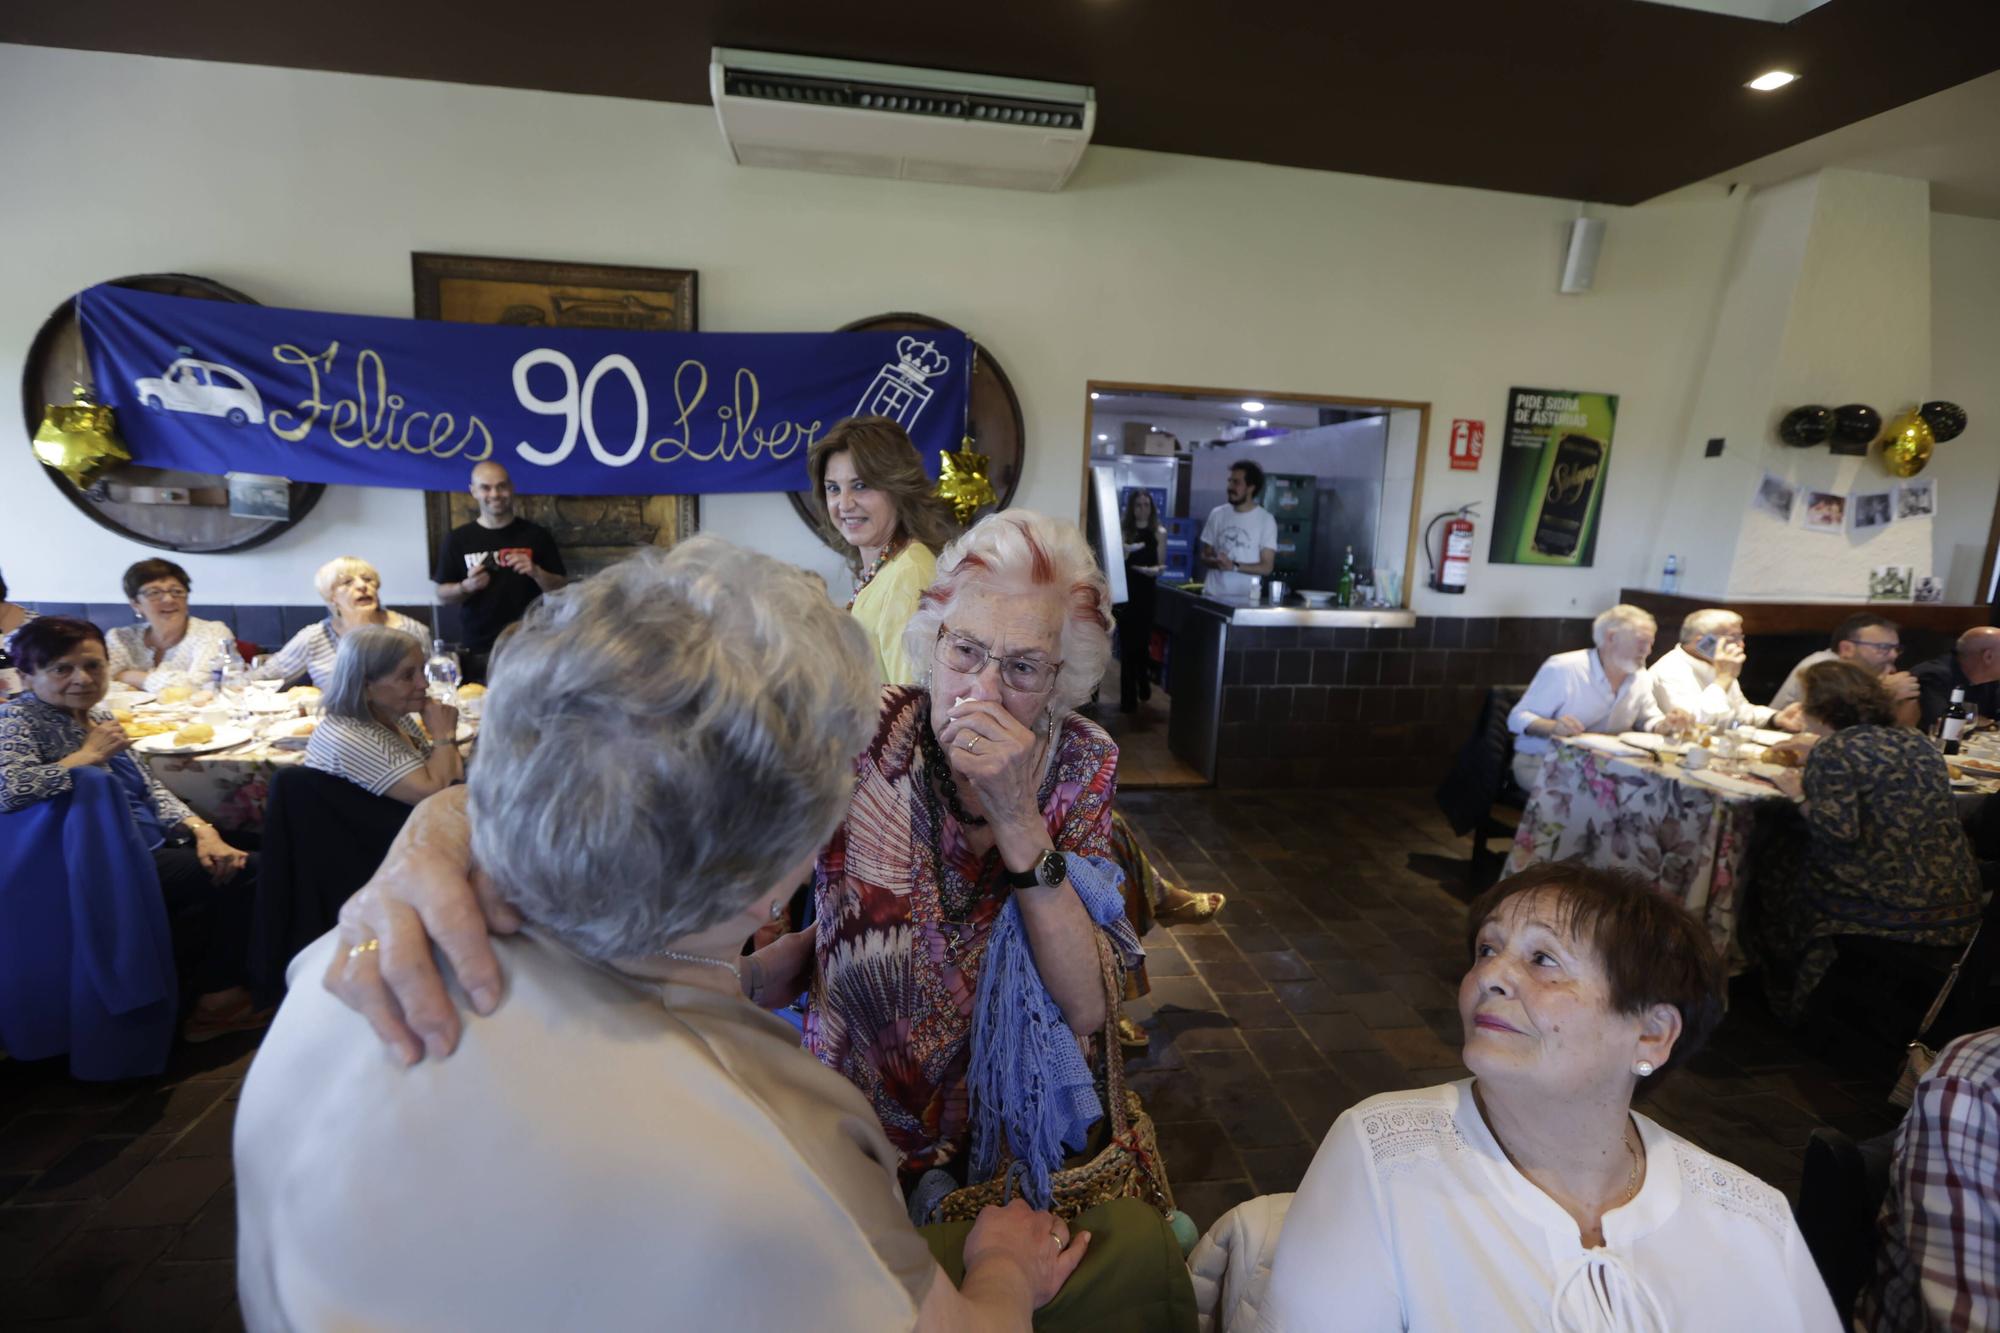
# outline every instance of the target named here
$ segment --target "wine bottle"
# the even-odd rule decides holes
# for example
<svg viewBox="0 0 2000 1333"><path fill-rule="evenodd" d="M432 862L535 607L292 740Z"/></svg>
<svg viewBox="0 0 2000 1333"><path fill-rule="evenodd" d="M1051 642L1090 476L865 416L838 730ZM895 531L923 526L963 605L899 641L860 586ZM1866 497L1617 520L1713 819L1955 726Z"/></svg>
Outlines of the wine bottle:
<svg viewBox="0 0 2000 1333"><path fill-rule="evenodd" d="M1556 444L1543 492L1540 511L1530 541L1533 551L1544 556L1569 557L1576 555L1593 509L1605 453L1603 443L1584 435L1567 434Z"/></svg>
<svg viewBox="0 0 2000 1333"><path fill-rule="evenodd" d="M1967 725L1971 711L1964 701L1965 691L1963 687L1953 687L1947 708L1936 723L1935 733L1946 755L1954 755L1960 752L1962 737Z"/></svg>
<svg viewBox="0 0 2000 1333"><path fill-rule="evenodd" d="M1342 570L1337 587L1337 602L1342 607L1350 607L1354 605L1354 598L1356 581L1352 546L1347 546Z"/></svg>

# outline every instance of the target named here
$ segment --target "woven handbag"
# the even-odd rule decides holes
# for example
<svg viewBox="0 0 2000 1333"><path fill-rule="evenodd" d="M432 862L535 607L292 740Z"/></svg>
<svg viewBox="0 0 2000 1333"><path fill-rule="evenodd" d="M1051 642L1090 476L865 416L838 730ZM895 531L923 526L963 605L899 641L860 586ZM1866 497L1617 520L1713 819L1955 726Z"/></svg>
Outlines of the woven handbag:
<svg viewBox="0 0 2000 1333"><path fill-rule="evenodd" d="M1108 1141L1092 1158L1058 1169L1051 1174L1052 1211L1067 1220L1100 1203L1123 1197L1142 1199L1167 1217L1176 1207L1158 1145L1155 1126L1136 1093L1125 1086L1116 1026L1121 989L1109 945L1100 934L1097 941L1107 1007L1106 1025L1100 1044L1103 1055L1103 1082L1099 1088L1111 1130ZM1004 1148L994 1178L954 1190L940 1201L936 1218L945 1222L974 1220L982 1208L1007 1204L1013 1193L1009 1169L1010 1155Z"/></svg>
<svg viewBox="0 0 2000 1333"><path fill-rule="evenodd" d="M1916 1085L1937 1059L1937 1050L1923 1041L1943 1010L1978 937L1976 929L1974 935L1950 970L1938 993L1923 1019L1916 1037L1907 1046L1903 1065L1898 1078L1887 1099L1893 1104L1906 1109L1911 1106Z"/></svg>

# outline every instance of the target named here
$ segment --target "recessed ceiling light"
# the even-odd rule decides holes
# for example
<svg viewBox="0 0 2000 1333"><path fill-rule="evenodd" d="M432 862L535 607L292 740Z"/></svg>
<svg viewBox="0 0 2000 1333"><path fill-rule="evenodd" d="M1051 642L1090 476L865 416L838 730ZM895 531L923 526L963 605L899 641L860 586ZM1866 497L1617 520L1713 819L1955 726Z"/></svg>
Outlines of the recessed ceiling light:
<svg viewBox="0 0 2000 1333"><path fill-rule="evenodd" d="M1781 70L1772 70L1748 82L1747 87L1760 91L1771 91L1784 87L1797 80L1800 76L1792 72Z"/></svg>
<svg viewBox="0 0 2000 1333"><path fill-rule="evenodd" d="M1246 400L1240 404L1241 410L1251 413L1262 411L1266 407L1264 403L1254 400Z"/></svg>
<svg viewBox="0 0 2000 1333"><path fill-rule="evenodd" d="M1096 440L1100 442L1108 442L1110 438L1108 434L1101 433L1096 435Z"/></svg>
<svg viewBox="0 0 2000 1333"><path fill-rule="evenodd" d="M1089 396L1092 401L1096 401L1100 398L1100 394L1096 391L1091 391Z"/></svg>

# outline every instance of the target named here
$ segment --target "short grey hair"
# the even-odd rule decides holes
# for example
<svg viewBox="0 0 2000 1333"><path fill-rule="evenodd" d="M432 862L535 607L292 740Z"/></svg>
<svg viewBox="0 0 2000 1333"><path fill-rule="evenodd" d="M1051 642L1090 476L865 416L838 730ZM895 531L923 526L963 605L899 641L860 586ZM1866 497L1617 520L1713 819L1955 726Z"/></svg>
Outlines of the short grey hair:
<svg viewBox="0 0 2000 1333"><path fill-rule="evenodd" d="M1703 608L1690 613L1683 619L1679 632L1679 642L1684 645L1692 643L1709 634L1720 634L1734 625L1740 627L1743 619L1739 613L1723 608Z"/></svg>
<svg viewBox="0 0 2000 1333"><path fill-rule="evenodd" d="M372 579L379 588L381 581L378 570L366 560L351 556L338 556L322 565L315 573L314 586L322 601L332 606L335 592L344 584L360 577Z"/></svg>
<svg viewBox="0 0 2000 1333"><path fill-rule="evenodd" d="M646 550L535 602L493 662L478 751L470 779L474 855L523 915L587 957L602 960L650 954L729 919L825 842L843 817L853 787L855 759L873 734L880 706L872 655L858 622L829 602L822 585L804 571L711 536L697 536L667 551Z"/></svg>
<svg viewBox="0 0 2000 1333"><path fill-rule="evenodd" d="M1641 629L1651 632L1657 632L1657 623L1653 615L1636 605L1620 603L1601 613L1593 620L1592 631L1593 644L1601 650L1611 634L1617 630L1626 628Z"/></svg>
<svg viewBox="0 0 2000 1333"><path fill-rule="evenodd" d="M1111 654L1110 588L1078 526L1027 510L1009 510L984 517L938 556L934 583L922 595L905 631L904 651L918 669L918 684L928 690L937 639L962 590L977 583L1019 590L1049 586L1061 591L1064 609L1057 652L1063 664L1050 698L1053 705L1067 711L1087 701L1100 683Z"/></svg>
<svg viewBox="0 0 2000 1333"><path fill-rule="evenodd" d="M376 720L367 703L366 691L369 686L396 669L410 655L423 653L424 645L412 636L387 626L365 625L349 631L341 637L330 682L320 701L323 715L367 722Z"/></svg>

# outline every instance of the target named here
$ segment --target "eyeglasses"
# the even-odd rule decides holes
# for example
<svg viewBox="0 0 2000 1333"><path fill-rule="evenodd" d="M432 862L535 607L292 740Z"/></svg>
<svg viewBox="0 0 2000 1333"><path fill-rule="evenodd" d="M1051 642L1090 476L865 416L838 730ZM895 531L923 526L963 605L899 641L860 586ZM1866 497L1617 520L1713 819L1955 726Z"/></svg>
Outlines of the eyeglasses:
<svg viewBox="0 0 2000 1333"><path fill-rule="evenodd" d="M172 586L174 587L143 587L138 594L139 599L150 602L186 599L189 590L184 587Z"/></svg>
<svg viewBox="0 0 2000 1333"><path fill-rule="evenodd" d="M1036 695L1048 692L1056 682L1062 663L1052 663L1037 659L996 656L982 645L941 627L934 651L935 662L954 672L975 677L983 673L989 662L999 663L1002 687L1019 694Z"/></svg>
<svg viewBox="0 0 2000 1333"><path fill-rule="evenodd" d="M1878 642L1850 639L1841 640L1858 648L1871 650L1892 657L1900 654L1902 646L1899 642Z"/></svg>

